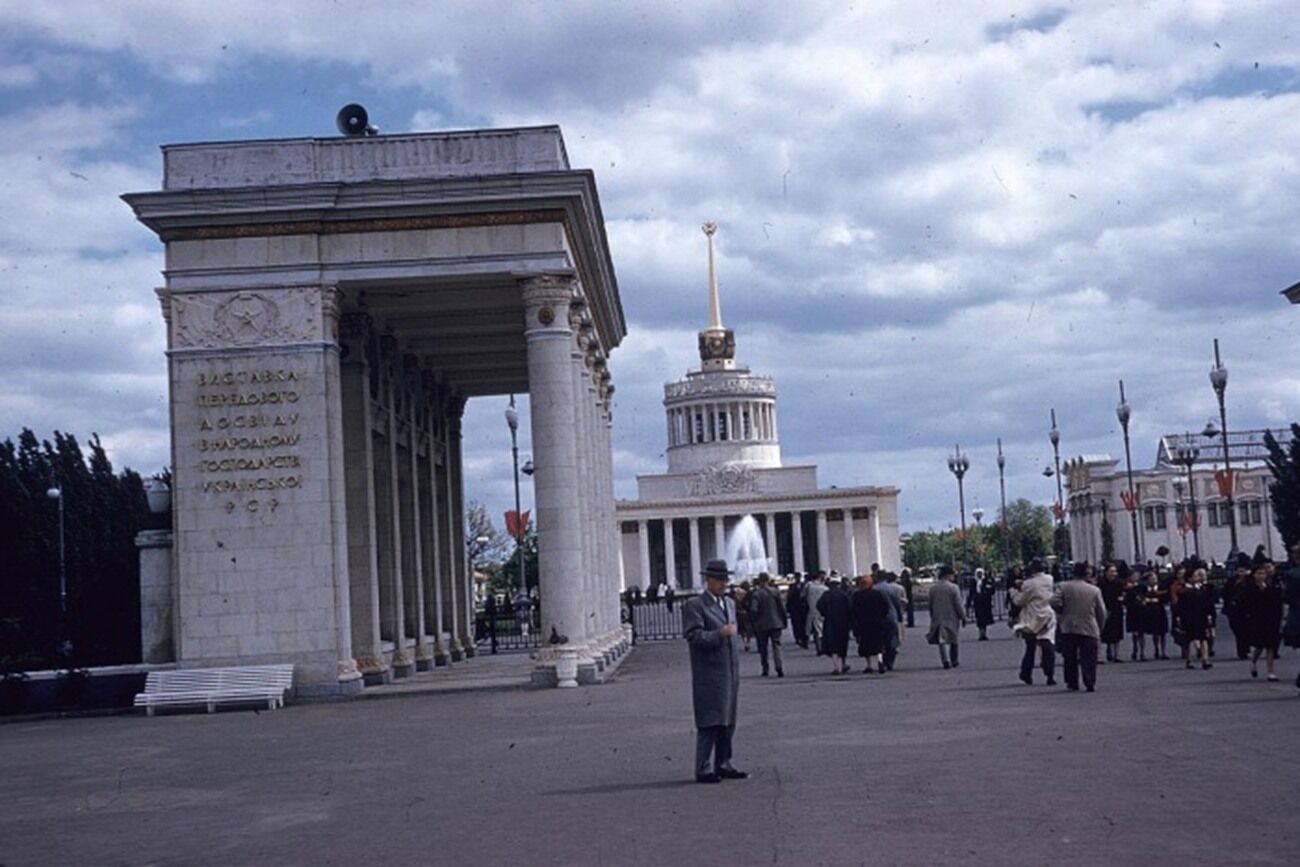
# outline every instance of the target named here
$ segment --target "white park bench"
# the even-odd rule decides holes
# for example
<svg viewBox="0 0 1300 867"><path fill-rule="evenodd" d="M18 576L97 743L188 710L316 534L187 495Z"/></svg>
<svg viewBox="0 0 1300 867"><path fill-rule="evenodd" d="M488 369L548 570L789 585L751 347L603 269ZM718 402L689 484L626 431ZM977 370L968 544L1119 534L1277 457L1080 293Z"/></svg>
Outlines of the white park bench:
<svg viewBox="0 0 1300 867"><path fill-rule="evenodd" d="M283 706L285 693L292 687L294 666L290 664L275 665L152 671L148 673L144 692L137 694L134 699L134 707L144 708L150 717L158 707L204 706L211 714L219 704L265 703L272 710Z"/></svg>

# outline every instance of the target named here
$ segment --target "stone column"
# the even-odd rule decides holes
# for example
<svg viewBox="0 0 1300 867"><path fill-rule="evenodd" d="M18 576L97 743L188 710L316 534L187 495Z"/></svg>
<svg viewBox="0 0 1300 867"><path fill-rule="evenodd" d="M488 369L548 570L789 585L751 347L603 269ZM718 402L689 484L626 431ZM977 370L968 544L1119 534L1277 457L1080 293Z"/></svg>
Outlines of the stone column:
<svg viewBox="0 0 1300 867"><path fill-rule="evenodd" d="M389 527L391 569L389 578L394 608L393 640L395 645L392 660L393 673L398 677L408 676L414 672L414 659L407 651L406 603L404 589L402 515L401 490L397 443L398 432L397 421L399 381L397 367L400 362L396 356L390 355L392 363L386 411ZM390 354L396 351L396 340L385 337Z"/></svg>
<svg viewBox="0 0 1300 867"><path fill-rule="evenodd" d="M802 513L798 511L791 512L792 542L795 573L805 573L805 568L803 544Z"/></svg>
<svg viewBox="0 0 1300 867"><path fill-rule="evenodd" d="M816 512L819 571L830 572L828 521L825 510L820 508Z"/></svg>
<svg viewBox="0 0 1300 867"><path fill-rule="evenodd" d="M452 462L452 471L454 502L453 514L455 525L453 556L456 564L453 581L458 590L461 607L458 613L461 618L459 635L462 653L466 657L473 657L476 653L473 637L473 619L474 609L471 568L467 561L467 540L465 534L465 519L462 424L465 399L457 396L452 402L449 418L449 434Z"/></svg>
<svg viewBox="0 0 1300 867"><path fill-rule="evenodd" d="M773 574L779 572L779 562L775 523L775 513L769 512L764 514L765 534L765 546L767 556L770 562L768 567Z"/></svg>
<svg viewBox="0 0 1300 867"><path fill-rule="evenodd" d="M592 447L587 414L587 372L585 361L587 339L581 319L586 305L579 299L575 299L570 306L569 315L573 338L570 343L570 368L573 392L573 403L570 409L573 426L578 485L577 501L581 530L579 534L582 613L581 628L577 635L570 633L571 640L577 640L589 647L593 638L594 568L592 555L595 526L593 519L593 499L590 488Z"/></svg>
<svg viewBox="0 0 1300 867"><path fill-rule="evenodd" d="M434 635L432 654L434 666L446 666L449 661L447 646L443 643L443 626L445 615L443 596L443 581L440 538L441 518L438 509L438 482L437 461L439 445L435 436L435 419L438 413L437 392L432 374L426 371L424 378L426 385L426 394L430 396L426 410L428 421L428 435L427 440L429 508L427 523L428 558L433 595L432 627Z"/></svg>
<svg viewBox="0 0 1300 867"><path fill-rule="evenodd" d="M370 392L373 330L370 317L362 312L342 315L340 322L340 361L345 487L352 643L358 668L367 685L375 685L391 681L392 673L383 656L380 617L380 600L376 521L373 396Z"/></svg>
<svg viewBox="0 0 1300 867"><path fill-rule="evenodd" d="M407 415L409 460L411 533L410 537L411 559L413 570L411 581L414 591L415 659L417 671L428 671L432 666L432 652L426 639L425 562L422 541L423 534L420 481L422 476L419 463L420 447L424 436L418 420L423 416L423 393L417 396L414 386L418 381L419 373L416 360L411 356L407 371L410 401Z"/></svg>
<svg viewBox="0 0 1300 867"><path fill-rule="evenodd" d="M523 279L521 289L525 310L525 329L530 399L530 417L535 467L535 506L537 517L543 637L554 632L569 639L571 648L579 650L583 632L582 549L579 503L580 482L573 423L574 400L570 348L573 337L568 316L575 282L571 276L545 275Z"/></svg>
<svg viewBox="0 0 1300 867"><path fill-rule="evenodd" d="M691 583L693 587L698 587L701 581L700 576L702 570L699 531L699 517L690 517L689 522L689 532Z"/></svg>
<svg viewBox="0 0 1300 867"><path fill-rule="evenodd" d="M882 568L885 568L881 535L879 506L870 508L871 522L871 526L873 537L874 561L880 564Z"/></svg>
<svg viewBox="0 0 1300 867"><path fill-rule="evenodd" d="M638 527L639 569L640 573L639 584L646 591L650 585L651 565L650 561L648 521L643 519L637 521Z"/></svg>
<svg viewBox="0 0 1300 867"><path fill-rule="evenodd" d="M843 510L844 519L843 523L847 569L850 576L855 577L859 574L857 558L855 528L851 507L846 506Z"/></svg>
<svg viewBox="0 0 1300 867"><path fill-rule="evenodd" d="M677 588L677 581L675 561L675 542L673 530L673 520L672 516L665 516L664 521L664 538L666 573L666 580L669 587Z"/></svg>
<svg viewBox="0 0 1300 867"><path fill-rule="evenodd" d="M725 529L725 523L723 514L714 516L715 532L715 559L725 559L726 552Z"/></svg>
<svg viewBox="0 0 1300 867"><path fill-rule="evenodd" d="M457 524L462 522L458 507L458 499L456 495L455 442L459 434L459 418L453 397L445 408L446 440L444 447L444 477L446 510L446 548L448 555L448 572L446 608L450 613L450 628L449 654L452 662L464 660L463 647L460 640L460 615L457 602L461 560L463 556L463 548L458 552L461 529Z"/></svg>

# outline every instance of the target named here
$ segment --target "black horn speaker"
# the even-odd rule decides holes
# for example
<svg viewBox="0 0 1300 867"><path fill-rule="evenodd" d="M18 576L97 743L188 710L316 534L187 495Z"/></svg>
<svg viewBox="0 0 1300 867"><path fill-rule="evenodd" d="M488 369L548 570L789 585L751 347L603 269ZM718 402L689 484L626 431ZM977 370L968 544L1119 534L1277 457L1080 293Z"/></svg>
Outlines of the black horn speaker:
<svg viewBox="0 0 1300 867"><path fill-rule="evenodd" d="M348 137L374 135L379 131L375 127L369 124L367 111L361 104L351 103L344 106L338 113L336 117L336 125L340 133Z"/></svg>

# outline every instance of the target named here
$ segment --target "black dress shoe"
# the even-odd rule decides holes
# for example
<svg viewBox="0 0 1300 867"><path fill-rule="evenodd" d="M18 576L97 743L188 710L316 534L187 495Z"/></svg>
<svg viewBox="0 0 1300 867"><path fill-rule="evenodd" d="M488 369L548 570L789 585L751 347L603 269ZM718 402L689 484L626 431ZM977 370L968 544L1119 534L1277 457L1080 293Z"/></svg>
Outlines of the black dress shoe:
<svg viewBox="0 0 1300 867"><path fill-rule="evenodd" d="M778 669L777 673L777 677L780 678L784 678L784 674L783 670Z"/></svg>
<svg viewBox="0 0 1300 867"><path fill-rule="evenodd" d="M1092 693L1095 692L1095 686L1087 686L1086 688L1085 686L1086 692Z"/></svg>
<svg viewBox="0 0 1300 867"><path fill-rule="evenodd" d="M695 779L696 783L707 783L712 784L721 782L721 778L718 774L710 772L705 774L696 774Z"/></svg>
<svg viewBox="0 0 1300 867"><path fill-rule="evenodd" d="M733 768L724 767L717 770L715 776L721 779L728 779L732 780L747 779L750 774Z"/></svg>

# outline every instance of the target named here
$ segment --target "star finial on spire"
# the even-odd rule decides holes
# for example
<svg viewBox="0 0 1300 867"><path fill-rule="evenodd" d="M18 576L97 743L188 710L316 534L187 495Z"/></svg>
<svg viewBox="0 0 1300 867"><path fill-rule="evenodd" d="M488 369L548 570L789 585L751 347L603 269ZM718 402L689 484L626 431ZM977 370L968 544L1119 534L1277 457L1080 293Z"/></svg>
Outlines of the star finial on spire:
<svg viewBox="0 0 1300 867"><path fill-rule="evenodd" d="M713 238L717 230L717 224L713 221L706 221L701 227L708 240L708 276L710 307L710 319L708 331L723 331L720 308L720 300L717 285L714 255Z"/></svg>

